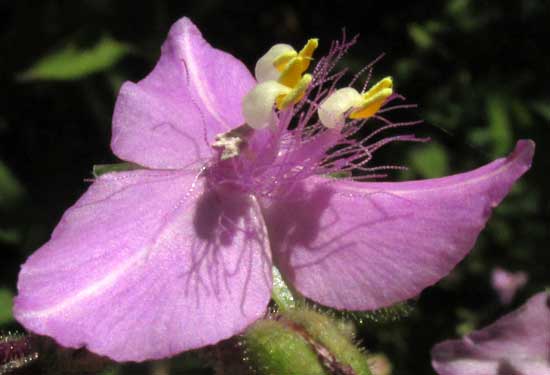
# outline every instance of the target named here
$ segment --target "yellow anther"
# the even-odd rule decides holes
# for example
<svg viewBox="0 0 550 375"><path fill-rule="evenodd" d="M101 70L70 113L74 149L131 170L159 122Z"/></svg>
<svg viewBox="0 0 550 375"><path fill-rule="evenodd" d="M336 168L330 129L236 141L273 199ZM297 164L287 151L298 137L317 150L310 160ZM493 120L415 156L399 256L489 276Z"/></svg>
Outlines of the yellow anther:
<svg viewBox="0 0 550 375"><path fill-rule="evenodd" d="M362 100L360 106L355 106L349 117L352 119L365 119L374 115L381 107L387 99L387 98L393 94L393 82L391 77L386 77L375 84L375 85L362 95Z"/></svg>
<svg viewBox="0 0 550 375"><path fill-rule="evenodd" d="M273 60L273 65L279 72L283 72L291 60L297 56L298 55L296 51L292 50L285 52L278 56Z"/></svg>
<svg viewBox="0 0 550 375"><path fill-rule="evenodd" d="M318 45L318 39L309 39L306 44L299 53L292 51L286 51L274 59L273 63L274 67L282 74L278 77L278 82L291 88L298 84L302 75L308 68L312 59L313 52L314 52Z"/></svg>
<svg viewBox="0 0 550 375"><path fill-rule="evenodd" d="M276 100L277 109L281 110L287 108L291 104L295 104L299 102L303 98L304 94L308 87L311 82L312 78L311 74L304 74L295 86L287 93L278 97Z"/></svg>
<svg viewBox="0 0 550 375"><path fill-rule="evenodd" d="M378 82L365 93L363 94L365 97L376 94L377 93L383 89L389 88L393 88L393 81L392 77L389 76L382 79Z"/></svg>
<svg viewBox="0 0 550 375"><path fill-rule="evenodd" d="M303 71L302 68L303 65L300 57L298 57L293 59L286 67L279 77L278 82L290 88L294 88L299 82L302 76Z"/></svg>
<svg viewBox="0 0 550 375"><path fill-rule="evenodd" d="M318 40L317 38L313 38L308 40L306 44L298 54L298 56L302 58L302 66L303 72L307 70L308 68L314 52L318 46Z"/></svg>
<svg viewBox="0 0 550 375"><path fill-rule="evenodd" d="M318 46L318 39L314 38L309 40L306 44L298 54L294 49L283 52L274 58L273 65L278 71L282 73L288 69L289 65L294 64L298 59L299 65L300 75L306 71L309 67L310 61L312 60L312 56L315 50Z"/></svg>

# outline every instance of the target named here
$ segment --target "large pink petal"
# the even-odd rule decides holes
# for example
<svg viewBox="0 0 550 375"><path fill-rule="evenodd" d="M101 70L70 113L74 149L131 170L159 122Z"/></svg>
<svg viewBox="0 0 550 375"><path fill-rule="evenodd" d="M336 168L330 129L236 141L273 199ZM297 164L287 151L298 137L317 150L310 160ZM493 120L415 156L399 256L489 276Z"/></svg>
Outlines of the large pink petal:
<svg viewBox="0 0 550 375"><path fill-rule="evenodd" d="M322 304L342 309L360 310L380 308L417 295L421 290L443 278L468 253L489 217L491 211L506 195L515 181L529 168L534 150L534 142L521 140L512 154L471 172L438 179L397 183L367 183L329 179L320 177L310 178L280 201L273 203L265 209L274 259L287 279L304 295Z"/></svg>
<svg viewBox="0 0 550 375"><path fill-rule="evenodd" d="M439 375L464 375L468 374L491 375L550 375L550 294L543 292L534 296L521 308L501 318L491 325L467 336L460 340L451 340L440 343L432 349L432 365Z"/></svg>
<svg viewBox="0 0 550 375"><path fill-rule="evenodd" d="M271 271L269 245L263 219L253 198L221 196L205 188L204 180L195 173L176 171L134 171L102 175L78 202L66 212L49 241L27 260L20 273L14 311L17 320L34 333L51 336L63 346L76 347L86 346L92 351L119 361L137 361L166 357L182 351L215 343L236 334L265 313L271 290Z"/></svg>
<svg viewBox="0 0 550 375"><path fill-rule="evenodd" d="M165 42L162 47L162 54L154 70L144 79L136 84L127 81L121 88L116 105L113 120L113 134L111 145L114 153L122 159L152 168L181 168L187 165L201 161L210 155L210 146L216 134L238 126L244 123L241 111L241 100L256 82L245 66L233 56L210 46L203 38L196 26L187 18L183 18L173 25Z"/></svg>

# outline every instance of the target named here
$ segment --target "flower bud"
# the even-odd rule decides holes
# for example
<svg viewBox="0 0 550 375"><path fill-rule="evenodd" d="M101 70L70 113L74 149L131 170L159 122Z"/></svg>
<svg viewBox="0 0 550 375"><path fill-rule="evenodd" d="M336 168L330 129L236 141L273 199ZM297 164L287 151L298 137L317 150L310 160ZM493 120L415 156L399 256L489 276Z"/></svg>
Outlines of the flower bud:
<svg viewBox="0 0 550 375"><path fill-rule="evenodd" d="M349 334L344 334L337 322L327 316L315 311L307 309L296 309L284 312L283 317L302 327L316 344L317 343L323 348L327 350L326 357L321 353L318 353L325 366L331 369L330 373L343 374L372 375L368 365L368 360L364 352L355 345L349 337Z"/></svg>
<svg viewBox="0 0 550 375"><path fill-rule="evenodd" d="M368 359L362 351L356 347L348 335L340 331L340 326L332 319L316 311L301 308L284 311L276 320L265 320L257 322L245 333L244 340L246 357L253 369L260 375L282 375L289 374L327 375L338 374L371 375L368 364Z"/></svg>
<svg viewBox="0 0 550 375"><path fill-rule="evenodd" d="M259 375L281 375L292 374L331 375L324 368L314 350L301 334L282 322L274 320L263 320L255 323L245 334L246 358Z"/></svg>

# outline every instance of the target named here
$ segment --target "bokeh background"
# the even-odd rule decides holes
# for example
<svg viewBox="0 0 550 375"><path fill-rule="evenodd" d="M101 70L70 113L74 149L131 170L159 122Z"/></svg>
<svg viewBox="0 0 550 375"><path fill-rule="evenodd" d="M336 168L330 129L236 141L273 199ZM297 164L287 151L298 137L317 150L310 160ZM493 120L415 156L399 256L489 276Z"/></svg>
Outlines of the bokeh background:
<svg viewBox="0 0 550 375"><path fill-rule="evenodd" d="M20 263L47 239L62 214L87 189L93 165L116 162L109 149L111 115L119 86L126 80L138 81L150 71L159 55L159 48L171 24L182 15L191 17L210 43L239 57L249 68L271 45L282 41L300 47L308 37L320 37L319 55L326 51L331 40L340 38L343 27L349 35L360 33L360 40L341 64L357 70L384 52L386 56L376 65L375 76L393 75L399 92L420 107L410 111L410 119L425 119L415 133L433 138L430 144L393 145L389 151L377 155L376 164L403 163L411 169L391 175L393 179L434 177L471 169L510 152L518 138L532 138L538 143L533 168L518 184L494 214L471 254L444 280L421 295L405 318L397 313L375 315L379 318L359 326L364 345L372 352L384 352L392 363L394 375L432 373L429 352L434 343L481 327L524 302L526 298L550 285L550 176L550 89L550 55L548 51L550 6L546 0L497 1L451 0L432 2L361 2L361 8L351 2L256 2L211 0L193 1L160 0L139 2L126 0L35 1L21 0L0 3L0 158L0 331L17 330L10 309ZM490 286L490 273L495 266L528 272L530 280L509 306L502 306ZM175 360L170 363L111 367L109 374L142 373L172 369L172 373L210 373L206 370L189 370L189 361Z"/></svg>

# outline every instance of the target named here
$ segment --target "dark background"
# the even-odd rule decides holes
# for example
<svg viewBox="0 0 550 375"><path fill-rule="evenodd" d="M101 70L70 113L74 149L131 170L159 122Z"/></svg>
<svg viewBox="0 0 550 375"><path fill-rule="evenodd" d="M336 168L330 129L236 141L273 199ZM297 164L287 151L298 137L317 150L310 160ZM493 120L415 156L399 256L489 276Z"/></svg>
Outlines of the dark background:
<svg viewBox="0 0 550 375"><path fill-rule="evenodd" d="M417 129L418 136L431 136L431 144L394 145L389 152L377 154L377 165L403 163L411 170L391 176L395 179L435 177L470 169L510 152L517 138L532 138L538 144L533 167L498 208L471 254L443 281L423 293L408 317L368 322L360 327L364 345L372 352L384 352L392 362L395 374L431 374L429 351L435 343L482 326L525 301L527 297L549 285L550 159L548 151L550 128L550 58L548 53L550 4L545 0L497 1L452 0L433 2L361 2L362 9L348 2L313 2L299 1L270 3L235 1L93 1L19 1L0 2L0 150L0 330L18 328L8 313L19 267L26 257L46 240L62 214L87 188L93 164L117 162L109 150L111 115L118 88L124 80L138 81L152 69L171 23L185 15L191 17L211 44L233 54L250 67L272 45L281 41L300 48L309 37L320 37L321 45L316 55L320 56L345 28L349 36L359 32L361 38L342 63L356 71L383 52L387 55L376 66L376 76L392 75L399 91L420 107L411 111L411 119L422 118L426 123ZM511 306L501 307L490 285L490 271L496 266L528 272L530 280ZM130 368L134 371L147 369L149 364ZM130 371L113 368L110 373Z"/></svg>

